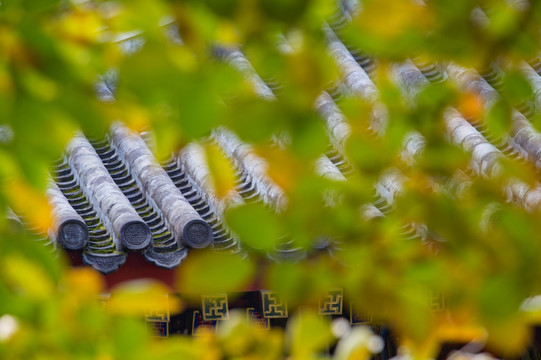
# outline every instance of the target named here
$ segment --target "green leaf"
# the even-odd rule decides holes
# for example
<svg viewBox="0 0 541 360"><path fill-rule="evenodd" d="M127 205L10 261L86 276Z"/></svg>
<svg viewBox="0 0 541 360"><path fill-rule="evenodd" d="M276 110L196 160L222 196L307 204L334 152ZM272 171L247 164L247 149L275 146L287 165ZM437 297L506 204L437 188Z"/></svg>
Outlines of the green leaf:
<svg viewBox="0 0 541 360"><path fill-rule="evenodd" d="M244 245L256 250L267 251L271 251L280 237L286 233L282 230L282 226L278 215L260 203L251 203L229 209L226 214L226 220L232 231L238 235Z"/></svg>
<svg viewBox="0 0 541 360"><path fill-rule="evenodd" d="M255 98L245 100L232 105L229 110L229 114L228 125L244 140L250 142L260 142L268 140L272 134L279 130L281 124L290 118L284 108L278 103Z"/></svg>
<svg viewBox="0 0 541 360"><path fill-rule="evenodd" d="M283 0L259 0L259 4L266 15L273 19L287 23L291 23L297 21L303 14L307 8L310 0L299 0L295 1Z"/></svg>
<svg viewBox="0 0 541 360"><path fill-rule="evenodd" d="M464 169L468 166L469 160L469 155L460 148L452 144L440 140L427 143L425 148L419 159L419 165L424 171L430 174L451 176L458 169Z"/></svg>
<svg viewBox="0 0 541 360"><path fill-rule="evenodd" d="M267 272L265 282L265 287L272 289L277 292L289 302L289 306L293 306L297 305L302 301L312 300L316 299L319 294L316 289L318 280L313 278L312 277L312 273L307 268L300 264L286 263L276 263L271 266Z"/></svg>
<svg viewBox="0 0 541 360"><path fill-rule="evenodd" d="M314 117L308 117L305 121L293 123L292 140L292 150L297 154L305 158L314 158L320 154L324 153L325 149L328 144L328 137L320 123Z"/></svg>
<svg viewBox="0 0 541 360"><path fill-rule="evenodd" d="M215 13L218 15L226 17L230 17L234 15L238 8L239 0L204 0L205 4Z"/></svg>
<svg viewBox="0 0 541 360"><path fill-rule="evenodd" d="M515 71L506 73L503 82L503 93L506 98L510 103L515 105L520 103L526 101L530 100L533 95L533 92L531 84L528 81L520 72L513 72Z"/></svg>
<svg viewBox="0 0 541 360"><path fill-rule="evenodd" d="M500 100L493 105L490 109L486 117L486 121L489 131L492 136L496 138L500 138L508 133L511 125L511 109L506 101Z"/></svg>
<svg viewBox="0 0 541 360"><path fill-rule="evenodd" d="M181 265L177 274L177 286L180 291L189 294L213 294L245 290L253 279L255 269L253 263L248 259L244 259L239 255L218 253L206 251L201 251L197 252L192 250L187 260Z"/></svg>
<svg viewBox="0 0 541 360"><path fill-rule="evenodd" d="M115 358L120 359L144 359L145 355L143 354L146 352L149 345L149 339L147 331L146 331L144 322L136 318L129 318L120 318L116 321L112 330Z"/></svg>
<svg viewBox="0 0 541 360"><path fill-rule="evenodd" d="M498 274L490 277L485 280L480 289L479 296L479 305L481 310L481 314L486 321L494 323L500 321L508 319L518 311L521 303L525 297L519 286L516 279L509 275L503 274Z"/></svg>
<svg viewBox="0 0 541 360"><path fill-rule="evenodd" d="M386 148L382 142L372 138L358 136L355 134L348 139L346 146L348 157L356 168L357 167L364 175L373 176L378 174L391 164L392 158L388 148Z"/></svg>

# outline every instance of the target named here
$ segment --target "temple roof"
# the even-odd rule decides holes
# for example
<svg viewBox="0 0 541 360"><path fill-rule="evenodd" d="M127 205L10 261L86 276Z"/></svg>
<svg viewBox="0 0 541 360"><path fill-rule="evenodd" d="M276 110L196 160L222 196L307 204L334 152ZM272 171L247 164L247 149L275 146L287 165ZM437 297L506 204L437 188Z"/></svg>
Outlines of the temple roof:
<svg viewBox="0 0 541 360"><path fill-rule="evenodd" d="M162 164L157 161L144 135L137 133L116 122L104 139L89 139L80 133L71 141L62 160L55 165L48 193L56 221L49 235L59 246L82 253L84 262L104 273L114 272L123 264L130 251L140 251L150 263L169 269L178 266L187 255L190 248L210 247L216 251L244 254L240 240L225 225L223 215L226 208L251 201L260 201L278 213L287 207L287 195L267 174L267 162L228 128L217 128L207 138L191 143ZM335 181L345 181L355 171L347 158L345 144L351 133L350 124L339 107L342 96L355 96L373 105L368 117L373 138L385 137L388 113L380 98L373 74L377 61L346 44L340 35L340 30L352 9L342 9L341 15L325 29L328 51L339 67L341 78L334 90L320 93L313 107L325 124L330 145L327 152L319 157L313 167L317 174ZM498 160L507 157L524 160L536 168L541 169L541 134L534 128L529 119L538 108L538 99L541 92L541 65L535 61L520 63L521 72L530 83L535 93L535 103L512 111L511 131L500 139L487 136L486 125L473 120L459 110L451 107L444 112L445 131L448 141L459 146L472 156L470 169L475 176L496 177L503 171ZM414 58L391 65L392 79L401 87L403 100L410 101L431 83L452 82L461 92L471 92L482 99L486 112L500 98L499 87L501 72L497 67L483 73L451 63L432 64ZM224 200L216 195L201 145L205 142L213 142L234 165L237 175L236 191ZM216 46L214 56L238 69L260 98L273 102L279 92L279 85L261 79L240 49ZM382 217L391 210L395 198L401 191L403 178L400 168L389 168L374 186L375 202L363 206L361 215L366 219ZM511 179L502 186L507 198L529 210L541 207L541 188L527 184L518 179ZM420 132L412 131L405 137L400 155L403 166L412 166L424 149L425 141ZM269 257L275 259L302 259L307 251L295 247L286 234ZM105 78L97 86L98 97L104 101L114 101L114 76ZM424 224L404 224L404 236L424 239L429 231ZM134 37L121 42L128 52L137 51L142 38ZM338 246L318 243L314 247Z"/></svg>

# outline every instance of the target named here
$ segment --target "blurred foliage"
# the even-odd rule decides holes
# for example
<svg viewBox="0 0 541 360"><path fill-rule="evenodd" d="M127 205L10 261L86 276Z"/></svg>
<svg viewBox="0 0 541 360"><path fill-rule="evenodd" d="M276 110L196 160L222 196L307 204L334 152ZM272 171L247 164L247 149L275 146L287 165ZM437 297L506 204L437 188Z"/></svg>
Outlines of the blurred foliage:
<svg viewBox="0 0 541 360"><path fill-rule="evenodd" d="M331 323L314 312L305 312L292 318L286 332L281 328L263 329L247 319L245 311L232 311L229 320L224 322L216 333L201 333L194 337L177 336L166 338L154 337L143 319L148 313L161 312L179 313L184 305L179 298L170 294L174 291L155 280L135 280L119 284L106 293L104 276L89 268L67 268L62 258L52 256L54 248L36 242L35 237L18 229L3 231L0 243L0 335L0 359L169 359L176 356L185 359L278 359L289 355L301 359L315 359L329 346L349 337L351 330L348 324L340 326L341 332L333 331ZM366 327L364 337L353 337L353 347L346 349L345 358L351 358L355 352L363 352L362 358L367 359L374 350L371 342L382 341ZM215 259L206 259L220 266L234 266L240 259L229 258L228 263ZM209 285L217 292L216 284L199 284L206 292ZM235 289L230 280L224 285L229 289ZM201 274L210 281L212 274ZM190 260L193 268L197 260ZM200 288L190 288L196 292Z"/></svg>
<svg viewBox="0 0 541 360"><path fill-rule="evenodd" d="M511 158L501 161L502 172L495 177L472 176L471 155L449 142L442 117L445 109L453 105L469 122L486 124L489 137L502 140L509 135L513 108L535 103L538 89L520 72L520 62L535 59L540 52L541 1L499 0L366 0L356 9L354 1L314 0L213 0L109 1L5 0L0 3L0 213L12 207L34 231L45 233L52 224L44 195L50 164L59 158L76 129L94 136L102 136L112 121L120 119L136 130L152 129L158 158L164 158L190 141L207 137L216 125L231 128L268 162L268 175L287 194L287 207L277 213L257 202L230 209L225 217L248 251L247 258L193 252L179 270L178 290L202 293L241 290L261 276L264 287L279 291L294 305L315 303L323 290L341 286L361 310L390 325L414 357L433 358L442 342L480 340L502 355L518 355L528 343L530 325L541 322L538 307L520 307L525 299L541 292L541 224L536 206L522 206L505 195L503 187L519 178L531 187L538 186L538 172L533 166ZM19 359L203 358L314 358L334 340L329 324L312 314L293 321L286 337L278 329L264 334L234 316L218 334L195 338L179 337L161 341L151 338L139 318L149 303L158 308L165 306L163 294L170 292L159 284L140 282L113 289L108 308L99 307L96 297L105 290L101 277L88 270L68 269L63 258L3 221L0 228L0 326L14 331L0 334L0 358ZM404 96L391 73L392 64L407 59L439 63L454 62L483 72L490 68L500 75L499 98L489 106L471 89L461 90L449 82L428 85L415 96ZM315 177L312 163L331 145L313 105L322 91L341 90L340 106L352 131L342 148L354 171L345 182ZM378 90L378 105L342 90L343 75L329 53L324 28L341 16L346 19L337 34L349 46L376 60L376 68L371 76ZM387 176L389 167L400 170L404 180L392 210L382 218L363 219L361 207L373 200L374 183ZM216 56L219 47L240 47L262 79L279 85L272 99L261 98L246 75ZM205 148L218 198L225 198L235 182L232 166L213 144ZM296 246L309 252L307 261L296 263L268 263L266 256L286 234ZM410 131L417 130L426 141L422 154L407 162L401 157L402 143ZM367 358L369 351L358 343L367 336L358 333L354 345L337 346L337 358ZM383 105L388 118L384 136L374 136L369 115L380 110ZM115 101L98 101L95 90L98 79L104 79L114 92ZM427 228L421 240L404 238L402 229L409 224ZM442 294L446 309L433 312L427 294ZM333 252L313 251L313 242L332 238ZM180 309L183 304L167 302L167 306ZM531 119L534 126L539 124L537 112Z"/></svg>

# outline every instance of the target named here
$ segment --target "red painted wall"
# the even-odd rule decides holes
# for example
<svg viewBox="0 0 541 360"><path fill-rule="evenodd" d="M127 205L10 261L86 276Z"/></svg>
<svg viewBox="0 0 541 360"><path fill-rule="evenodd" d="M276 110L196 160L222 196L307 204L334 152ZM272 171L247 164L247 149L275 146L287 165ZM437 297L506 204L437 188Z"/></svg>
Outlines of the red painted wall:
<svg viewBox="0 0 541 360"><path fill-rule="evenodd" d="M142 254L135 252L128 254L126 262L115 272L103 276L106 282L107 289L110 289L119 283L126 281L144 278L149 278L161 281L166 285L174 289L177 269L169 270L160 268L148 262ZM75 267L84 266L81 254L76 252L69 252L68 255L71 265Z"/></svg>

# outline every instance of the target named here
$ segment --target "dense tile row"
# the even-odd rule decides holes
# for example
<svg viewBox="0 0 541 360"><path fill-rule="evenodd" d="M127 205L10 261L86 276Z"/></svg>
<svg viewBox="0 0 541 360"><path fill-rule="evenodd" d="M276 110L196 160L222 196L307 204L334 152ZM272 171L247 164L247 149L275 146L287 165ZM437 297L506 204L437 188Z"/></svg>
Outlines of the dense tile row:
<svg viewBox="0 0 541 360"><path fill-rule="evenodd" d="M49 195L55 211L54 240L64 248L83 252L83 260L102 272L113 272L125 261L128 251L141 251L148 260L160 267L174 268L186 257L188 249L210 246L218 251L243 253L239 241L223 223L225 207L245 202L258 201L279 213L287 207L287 198L283 190L266 175L266 162L227 128L215 128L210 138L234 164L238 178L236 192L225 201L217 197L209 181L209 172L200 146L194 142L162 165L158 164L142 138L117 123L105 139L91 142L79 134L68 147L65 159L56 165L53 174L56 183L50 186ZM370 136L383 138L388 120L387 111L379 99L379 91L373 80L377 61L344 41L340 32L359 9L354 0L340 2L340 9L324 29L330 55L334 58L342 75L340 82L317 97L314 108L326 125L330 142L328 149L315 164L316 173L337 181L345 181L355 172L345 153L345 145L351 132L348 122L340 109L341 98L355 96L373 104L369 117ZM528 120L541 107L541 59L522 64L522 72L534 87L536 98L534 103L524 103L513 111L512 132L503 138L491 138L484 124L467 119L457 109L447 108L444 118L448 138L472 155L471 176L497 176L501 169L497 160L506 156L526 162L541 170L541 136ZM463 68L453 63L432 64L417 58L392 65L393 77L402 89L404 98L413 99L427 84L450 81L460 89L475 93L482 98L487 109L500 98L502 70L495 66L478 71ZM281 84L274 79L262 79L240 50L216 46L213 50L217 58L234 66L241 72L260 98L271 101L281 96ZM401 168L392 168L385 172L374 188L374 200L362 208L363 217L369 219L386 216L393 208L394 199L401 192L404 179ZM511 200L529 209L541 208L541 188L528 185L517 179L508 182L503 189ZM424 138L413 130L405 139L400 157L404 167L412 166L424 149ZM269 258L277 260L300 260L306 256L306 250L297 248L288 234L283 234ZM407 239L425 239L430 232L423 224L403 224L403 236ZM102 101L114 101L114 73L96 88ZM340 248L339 241L327 239L313 246ZM142 43L142 38L128 40L123 43Z"/></svg>
<svg viewBox="0 0 541 360"><path fill-rule="evenodd" d="M202 193L186 175L175 157L162 167L158 164L140 136L117 124L106 139L90 142L80 134L69 145L64 160L55 165L53 172L55 183L51 183L48 193L54 211L55 227L51 232L58 245L70 250L83 251L83 261L105 274L116 270L125 262L128 251L141 251L147 260L161 267L168 268L177 267L186 256L188 247L206 247L212 243L215 248L239 251L238 242L232 239L216 215L211 211Z"/></svg>

